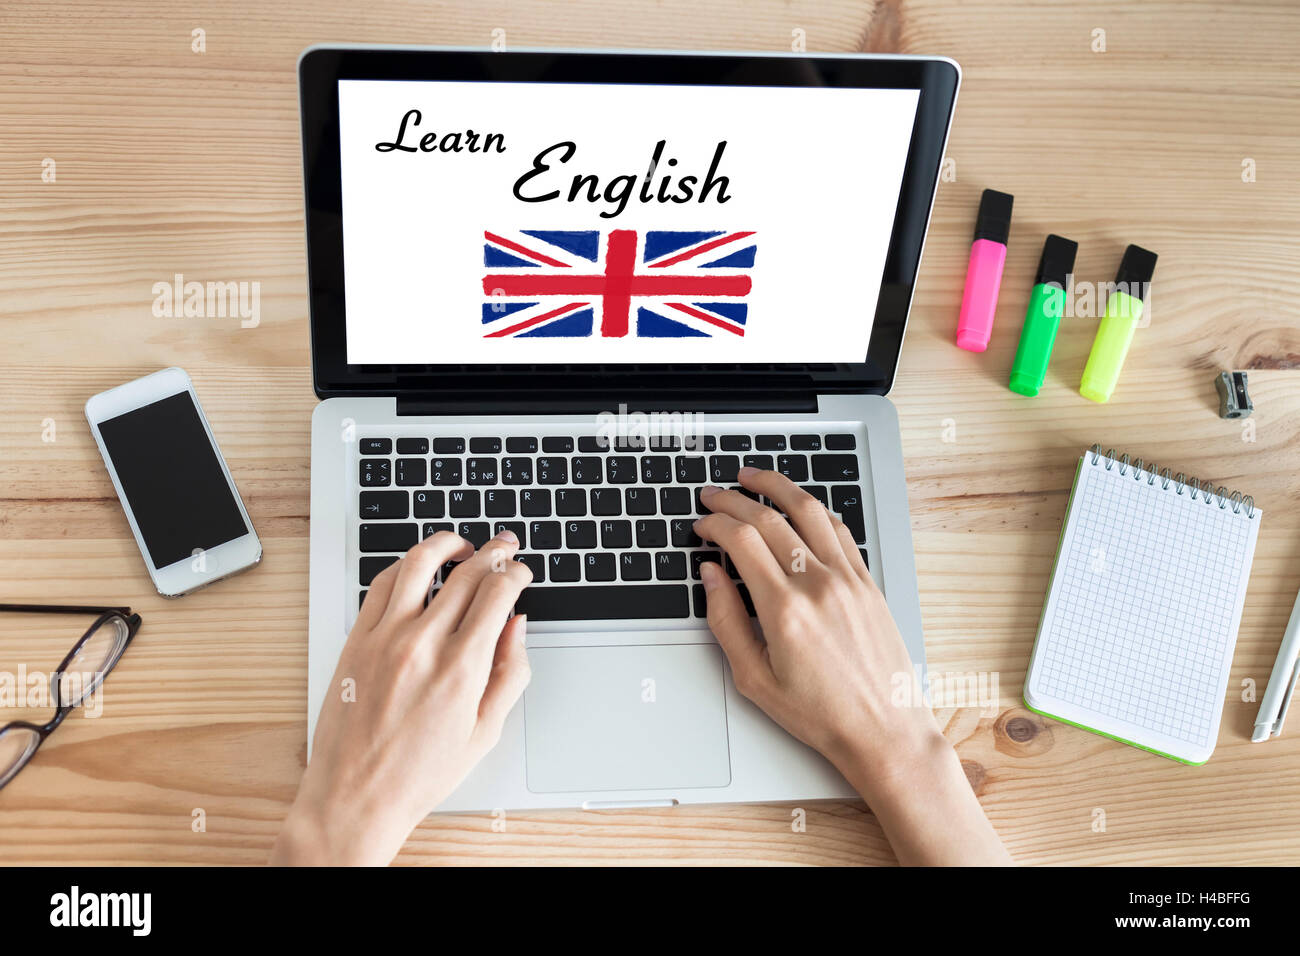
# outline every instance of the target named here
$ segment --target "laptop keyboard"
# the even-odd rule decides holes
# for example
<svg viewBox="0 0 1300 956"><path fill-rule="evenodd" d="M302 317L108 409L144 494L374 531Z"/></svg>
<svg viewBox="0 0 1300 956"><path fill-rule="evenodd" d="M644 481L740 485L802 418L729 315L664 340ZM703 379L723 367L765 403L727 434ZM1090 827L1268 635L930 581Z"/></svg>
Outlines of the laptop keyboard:
<svg viewBox="0 0 1300 956"><path fill-rule="evenodd" d="M855 435L844 433L722 433L699 438L689 450L675 439L655 439L648 449L636 439L608 442L599 436L467 437L365 437L359 440L359 525L358 597L362 601L371 580L417 542L441 530L455 531L479 548L501 530L510 529L521 543L516 559L531 568L534 581L515 606L533 621L573 621L704 618L708 612L698 564L718 559L733 579L740 580L735 568L714 545L695 536L692 523L707 512L698 493L705 484L734 488L765 504L771 503L737 484L737 471L744 466L778 470L832 509L847 524L866 561L866 532ZM743 582L738 589L752 616L753 607ZM455 565L448 564L438 573L435 590Z"/></svg>

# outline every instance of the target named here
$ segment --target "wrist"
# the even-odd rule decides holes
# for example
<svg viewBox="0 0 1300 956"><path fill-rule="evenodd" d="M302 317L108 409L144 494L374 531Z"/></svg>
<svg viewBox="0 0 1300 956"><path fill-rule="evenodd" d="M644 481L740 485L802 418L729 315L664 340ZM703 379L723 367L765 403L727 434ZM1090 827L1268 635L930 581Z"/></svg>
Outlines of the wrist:
<svg viewBox="0 0 1300 956"><path fill-rule="evenodd" d="M878 803L903 798L920 786L932 785L943 778L955 766L960 769L954 748L931 721L929 726L891 740L883 746L851 746L837 759L832 760L851 785L873 806Z"/></svg>
<svg viewBox="0 0 1300 956"><path fill-rule="evenodd" d="M272 852L271 865L338 866L386 866L396 855L410 830L388 832L392 827L375 828L366 824L366 820L391 819L387 813L378 817L359 808L340 806L337 801L317 800L304 788L300 791L283 823Z"/></svg>

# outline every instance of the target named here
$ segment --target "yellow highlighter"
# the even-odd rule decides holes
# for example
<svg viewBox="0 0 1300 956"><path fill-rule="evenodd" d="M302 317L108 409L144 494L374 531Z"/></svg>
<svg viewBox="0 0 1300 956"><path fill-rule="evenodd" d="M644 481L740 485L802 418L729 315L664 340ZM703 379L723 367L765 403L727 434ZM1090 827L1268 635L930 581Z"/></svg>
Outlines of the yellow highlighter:
<svg viewBox="0 0 1300 956"><path fill-rule="evenodd" d="M1135 331L1141 318L1158 255L1135 245L1129 245L1122 258L1115 282L1115 289L1108 297L1106 311L1101 320L1079 387L1080 394L1091 401L1104 403L1112 396Z"/></svg>

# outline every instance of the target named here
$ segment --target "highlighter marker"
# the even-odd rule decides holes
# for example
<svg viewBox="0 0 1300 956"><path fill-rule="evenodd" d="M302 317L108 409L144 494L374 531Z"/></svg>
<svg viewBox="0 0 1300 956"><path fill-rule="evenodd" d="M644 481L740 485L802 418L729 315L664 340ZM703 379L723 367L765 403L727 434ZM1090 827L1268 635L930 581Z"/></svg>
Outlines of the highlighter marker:
<svg viewBox="0 0 1300 956"><path fill-rule="evenodd" d="M1022 395L1036 396L1043 383L1064 309L1066 284L1074 265L1078 243L1051 233L1045 241L1009 381L1009 389Z"/></svg>
<svg viewBox="0 0 1300 956"><path fill-rule="evenodd" d="M991 334L1006 255L1013 196L986 188L981 198L959 317L956 340L958 346L969 351L982 352L986 350Z"/></svg>
<svg viewBox="0 0 1300 956"><path fill-rule="evenodd" d="M1079 394L1092 401L1104 404L1111 397L1144 307L1144 303L1158 255L1135 245L1129 245L1124 253L1116 278L1116 290L1108 296L1106 312L1102 318L1080 383Z"/></svg>

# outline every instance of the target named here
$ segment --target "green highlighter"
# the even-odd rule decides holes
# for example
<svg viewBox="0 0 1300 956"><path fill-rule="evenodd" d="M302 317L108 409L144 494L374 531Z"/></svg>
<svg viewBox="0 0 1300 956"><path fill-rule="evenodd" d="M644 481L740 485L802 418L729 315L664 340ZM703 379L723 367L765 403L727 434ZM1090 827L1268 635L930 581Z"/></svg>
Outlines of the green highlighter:
<svg viewBox="0 0 1300 956"><path fill-rule="evenodd" d="M1064 308L1068 278L1073 269L1078 243L1051 233L1045 241L1009 381L1010 390L1026 396L1036 396L1043 383Z"/></svg>
<svg viewBox="0 0 1300 956"><path fill-rule="evenodd" d="M1142 315L1158 255L1135 245L1129 245L1124 253L1116 278L1114 291L1108 295L1106 312L1102 318L1080 383L1079 392L1083 397L1098 403L1107 402L1112 395L1134 334Z"/></svg>

